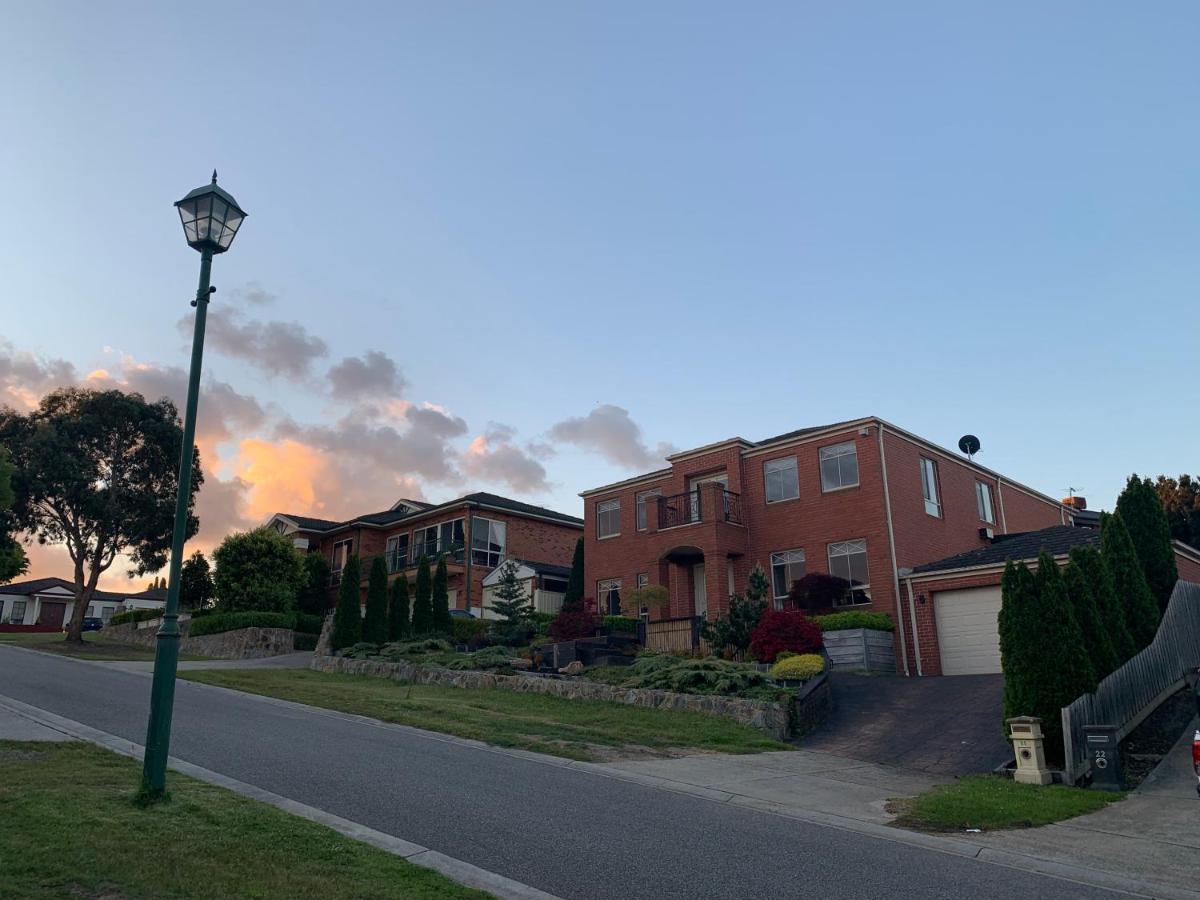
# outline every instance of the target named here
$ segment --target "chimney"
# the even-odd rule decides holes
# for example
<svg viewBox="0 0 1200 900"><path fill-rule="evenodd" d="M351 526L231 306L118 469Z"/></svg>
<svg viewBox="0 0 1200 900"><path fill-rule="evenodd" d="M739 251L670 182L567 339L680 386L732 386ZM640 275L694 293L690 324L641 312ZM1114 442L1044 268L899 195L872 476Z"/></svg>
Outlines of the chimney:
<svg viewBox="0 0 1200 900"><path fill-rule="evenodd" d="M1077 511L1087 510L1086 498L1079 496L1072 496L1061 500L1062 504Z"/></svg>

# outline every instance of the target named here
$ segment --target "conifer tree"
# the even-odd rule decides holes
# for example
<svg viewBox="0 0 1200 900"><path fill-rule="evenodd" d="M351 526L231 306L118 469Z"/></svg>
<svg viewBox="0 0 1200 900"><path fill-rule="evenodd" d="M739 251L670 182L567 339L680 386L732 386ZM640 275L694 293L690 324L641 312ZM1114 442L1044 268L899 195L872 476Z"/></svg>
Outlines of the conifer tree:
<svg viewBox="0 0 1200 900"><path fill-rule="evenodd" d="M769 595L770 587L767 577L761 563L756 563L749 574L745 598L752 603L756 603L766 601Z"/></svg>
<svg viewBox="0 0 1200 900"><path fill-rule="evenodd" d="M517 575L520 565L516 560L509 558L501 565L499 580L494 589L491 610L500 618L497 627L502 634L515 632L529 617L533 610L528 590L518 579Z"/></svg>
<svg viewBox="0 0 1200 900"><path fill-rule="evenodd" d="M577 542L575 549L570 573L562 604L562 611L571 612L582 610L584 606L584 542L581 537Z"/></svg>
<svg viewBox="0 0 1200 900"><path fill-rule="evenodd" d="M376 556L372 562L369 576L365 610L362 626L363 642L382 644L387 640L387 605L388 601L387 568L383 556Z"/></svg>
<svg viewBox="0 0 1200 900"><path fill-rule="evenodd" d="M1112 574L1101 552L1094 547L1075 547L1070 554L1071 561L1078 566L1088 579L1100 620L1113 649L1116 666L1120 666L1137 652L1127 623L1124 609L1118 598Z"/></svg>
<svg viewBox="0 0 1200 900"><path fill-rule="evenodd" d="M403 573L394 582L391 589L391 599L388 618L388 641L397 641L408 637L411 633L410 604L407 578Z"/></svg>
<svg viewBox="0 0 1200 900"><path fill-rule="evenodd" d="M1141 479L1135 474L1130 476L1126 486L1117 500L1116 509L1128 531L1147 582L1161 612L1165 610L1178 577L1170 525L1159 495L1149 479Z"/></svg>
<svg viewBox="0 0 1200 900"><path fill-rule="evenodd" d="M1097 681L1101 680L1120 665L1105 622L1100 613L1089 577L1077 559L1077 555L1073 550L1068 564L1062 572L1069 600L1083 639L1083 644Z"/></svg>
<svg viewBox="0 0 1200 900"><path fill-rule="evenodd" d="M434 630L448 635L452 634L453 626L450 615L449 609L447 564L444 556L439 558L432 582L432 605Z"/></svg>
<svg viewBox="0 0 1200 900"><path fill-rule="evenodd" d="M419 562L415 586L415 593L412 612L412 631L414 635L423 635L431 633L434 627L432 601L432 588L430 568L428 557L422 555Z"/></svg>
<svg viewBox="0 0 1200 900"><path fill-rule="evenodd" d="M1150 643L1157 632L1159 611L1142 569L1132 540L1120 514L1101 513L1101 539L1102 553L1111 572L1118 600L1124 611L1126 624L1132 639L1134 652L1138 652Z"/></svg>
<svg viewBox="0 0 1200 900"><path fill-rule="evenodd" d="M338 650L350 647L362 641L362 618L360 606L359 586L360 578L358 555L350 555L345 561L341 573L341 579L331 638L332 648Z"/></svg>
<svg viewBox="0 0 1200 900"><path fill-rule="evenodd" d="M1034 714L1036 699L1032 683L1034 675L1029 661L1035 650L1028 640L1029 631L1037 625L1036 605L1037 601L1034 577L1024 562L1015 563L1009 559L1001 579L1002 603L998 618L1001 661L1004 678L1004 718Z"/></svg>

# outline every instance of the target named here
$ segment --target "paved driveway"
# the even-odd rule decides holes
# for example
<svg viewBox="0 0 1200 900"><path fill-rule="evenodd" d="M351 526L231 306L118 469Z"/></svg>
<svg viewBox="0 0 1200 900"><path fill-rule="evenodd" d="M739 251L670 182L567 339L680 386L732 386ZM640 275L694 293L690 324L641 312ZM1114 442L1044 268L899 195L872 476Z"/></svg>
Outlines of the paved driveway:
<svg viewBox="0 0 1200 900"><path fill-rule="evenodd" d="M845 757L942 776L989 772L1012 756L1011 745L1003 738L1003 677L996 675L908 678L901 676L870 676L835 673L832 680L835 709L823 727L799 742L804 749L818 750Z"/></svg>

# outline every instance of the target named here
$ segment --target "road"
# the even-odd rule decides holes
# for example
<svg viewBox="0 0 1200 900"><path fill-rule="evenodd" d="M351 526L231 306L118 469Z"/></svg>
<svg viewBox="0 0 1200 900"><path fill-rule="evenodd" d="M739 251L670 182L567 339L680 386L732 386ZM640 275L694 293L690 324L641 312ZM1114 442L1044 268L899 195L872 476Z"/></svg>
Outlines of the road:
<svg viewBox="0 0 1200 900"><path fill-rule="evenodd" d="M898 892L921 898L1122 897L1091 887L833 828L806 823L400 730L283 706L251 696L181 681L177 686L172 755L567 898L777 898L819 895L825 898L894 898ZM138 743L144 740L150 681L145 675L0 646L0 693Z"/></svg>

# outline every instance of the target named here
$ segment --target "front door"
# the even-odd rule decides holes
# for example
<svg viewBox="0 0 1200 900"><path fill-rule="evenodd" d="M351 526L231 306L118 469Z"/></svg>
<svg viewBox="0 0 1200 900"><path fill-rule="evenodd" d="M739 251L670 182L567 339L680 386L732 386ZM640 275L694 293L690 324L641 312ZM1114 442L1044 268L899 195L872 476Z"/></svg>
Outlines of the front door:
<svg viewBox="0 0 1200 900"><path fill-rule="evenodd" d="M693 566L693 589L695 610L694 614L698 616L707 614L707 603L705 577L705 567L704 563L698 563Z"/></svg>
<svg viewBox="0 0 1200 900"><path fill-rule="evenodd" d="M39 614L39 623L48 626L61 627L64 623L66 604L59 602L52 602L42 601Z"/></svg>

